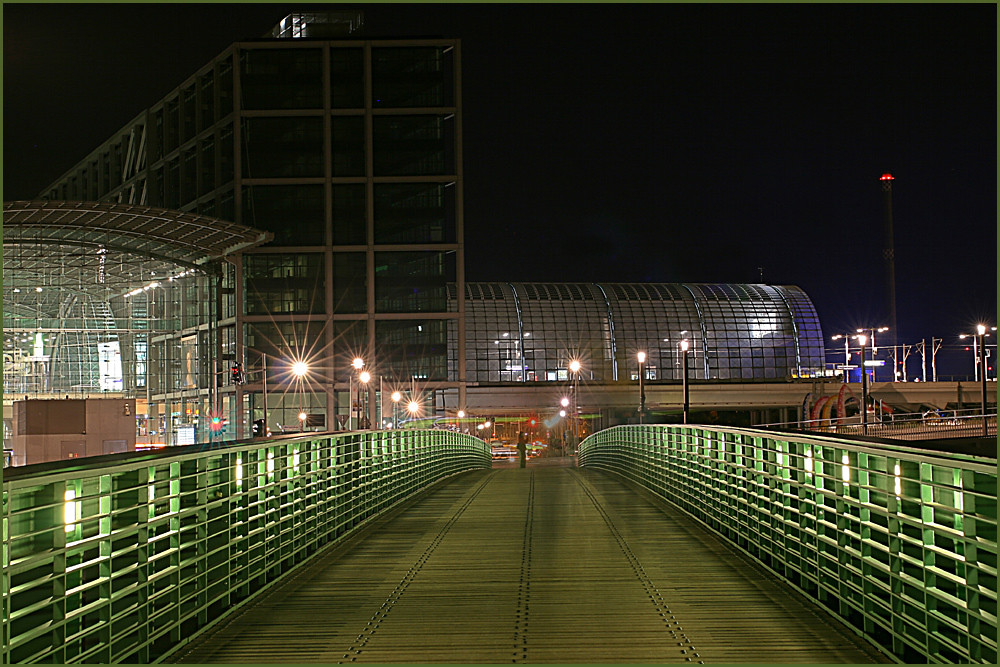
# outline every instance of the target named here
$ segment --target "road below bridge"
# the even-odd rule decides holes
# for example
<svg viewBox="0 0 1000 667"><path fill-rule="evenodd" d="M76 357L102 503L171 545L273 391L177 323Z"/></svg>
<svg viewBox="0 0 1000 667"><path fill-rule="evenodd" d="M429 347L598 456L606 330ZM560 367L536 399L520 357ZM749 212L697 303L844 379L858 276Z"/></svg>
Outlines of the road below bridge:
<svg viewBox="0 0 1000 667"><path fill-rule="evenodd" d="M374 523L351 540L322 553L173 655L172 662L234 663L455 663L861 663L890 662L861 639L679 510L629 486L611 474L575 467L574 459L538 459L523 469L510 465L453 476Z"/></svg>

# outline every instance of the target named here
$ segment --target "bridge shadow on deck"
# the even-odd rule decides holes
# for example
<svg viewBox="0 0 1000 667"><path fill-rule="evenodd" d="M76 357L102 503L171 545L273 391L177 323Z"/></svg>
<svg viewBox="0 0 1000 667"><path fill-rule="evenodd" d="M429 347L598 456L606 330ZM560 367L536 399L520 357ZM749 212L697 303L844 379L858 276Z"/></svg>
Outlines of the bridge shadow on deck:
<svg viewBox="0 0 1000 667"><path fill-rule="evenodd" d="M891 662L861 639L682 512L604 472L575 468L575 459L532 459L524 470L512 462L451 477L376 522L349 541L315 557L296 572L175 653L168 661L198 663L399 663L740 663L858 663Z"/></svg>

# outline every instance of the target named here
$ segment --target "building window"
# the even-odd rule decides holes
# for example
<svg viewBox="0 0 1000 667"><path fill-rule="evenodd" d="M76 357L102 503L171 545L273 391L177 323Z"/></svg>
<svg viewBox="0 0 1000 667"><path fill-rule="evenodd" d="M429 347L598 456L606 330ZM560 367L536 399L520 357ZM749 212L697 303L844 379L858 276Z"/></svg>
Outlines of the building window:
<svg viewBox="0 0 1000 667"><path fill-rule="evenodd" d="M365 151L364 120L363 116L337 116L331 120L333 177L356 176L365 176Z"/></svg>
<svg viewBox="0 0 1000 667"><path fill-rule="evenodd" d="M398 243L453 243L455 239L455 188L439 183L422 184L378 184L374 185L375 203L375 243L383 244Z"/></svg>
<svg viewBox="0 0 1000 667"><path fill-rule="evenodd" d="M246 300L246 311L248 315L321 313L324 309L325 285L322 254L317 253L288 255L272 255L266 254L245 256Z"/></svg>
<svg viewBox="0 0 1000 667"><path fill-rule="evenodd" d="M248 185L243 188L244 205L243 214L244 224L275 233L273 244L297 246L323 245L325 241L325 196L323 185Z"/></svg>
<svg viewBox="0 0 1000 667"><path fill-rule="evenodd" d="M379 368L391 370L393 380L404 381L414 378L420 381L446 381L454 378L448 378L448 333L450 321L444 320L376 321L376 349L381 351L378 361Z"/></svg>
<svg viewBox="0 0 1000 667"><path fill-rule="evenodd" d="M367 240L366 205L365 200L365 186L361 184L340 184L332 186L333 230L333 245L352 245L365 244Z"/></svg>
<svg viewBox="0 0 1000 667"><path fill-rule="evenodd" d="M295 48L291 49L254 49L241 51L241 74L242 108L249 110L290 109L313 109L322 108L322 50L318 48Z"/></svg>
<svg viewBox="0 0 1000 667"><path fill-rule="evenodd" d="M387 313L418 312L446 312L448 307L447 298L447 283L455 281L455 252L380 252L375 254L375 281L376 311Z"/></svg>
<svg viewBox="0 0 1000 667"><path fill-rule="evenodd" d="M334 313L366 313L367 295L367 278L365 253L333 253L333 301Z"/></svg>
<svg viewBox="0 0 1000 667"><path fill-rule="evenodd" d="M422 116L376 116L373 120L373 138L374 146L373 167L376 176L408 175L445 175L454 173L454 122L451 116L426 115Z"/></svg>
<svg viewBox="0 0 1000 667"><path fill-rule="evenodd" d="M244 118L242 139L243 145L243 178L302 177L322 177L324 173L323 146L323 118L308 117Z"/></svg>
<svg viewBox="0 0 1000 667"><path fill-rule="evenodd" d="M453 48L435 46L431 47L412 47L372 48L373 107L383 107L449 107L454 105L454 81Z"/></svg>
<svg viewBox="0 0 1000 667"><path fill-rule="evenodd" d="M330 50L331 66L331 107L339 109L348 108L364 108L364 76L363 53L361 48L338 48L334 46Z"/></svg>

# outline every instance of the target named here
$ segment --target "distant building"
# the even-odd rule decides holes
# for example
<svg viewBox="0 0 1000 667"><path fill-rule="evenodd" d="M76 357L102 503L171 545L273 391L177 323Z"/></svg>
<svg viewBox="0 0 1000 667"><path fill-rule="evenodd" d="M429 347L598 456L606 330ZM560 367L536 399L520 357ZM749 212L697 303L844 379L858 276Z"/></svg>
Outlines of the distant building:
<svg viewBox="0 0 1000 667"><path fill-rule="evenodd" d="M689 375L692 380L750 381L783 380L822 374L825 367L823 335L817 313L805 293L798 287L742 284L586 283L466 283L466 380L479 383L518 382L563 382L569 379L569 362L580 360L586 380L603 383L638 379L637 352L645 352L644 376L648 380L681 380L681 340L689 341Z"/></svg>

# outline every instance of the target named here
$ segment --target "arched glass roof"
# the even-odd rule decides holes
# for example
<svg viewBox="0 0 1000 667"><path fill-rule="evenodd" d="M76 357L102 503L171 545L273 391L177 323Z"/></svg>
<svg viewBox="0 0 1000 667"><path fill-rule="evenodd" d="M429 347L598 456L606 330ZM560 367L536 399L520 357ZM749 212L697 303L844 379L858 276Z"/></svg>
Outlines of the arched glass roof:
<svg viewBox="0 0 1000 667"><path fill-rule="evenodd" d="M509 382L564 381L569 378L568 365L574 359L581 361L583 378L605 383L638 378L637 352L646 352L645 375L649 380L680 380L681 372L680 340L688 340L690 378L741 381L776 380L808 376L826 368L819 318L807 295L799 287L745 284L589 283L466 283L466 366L468 382Z"/></svg>
<svg viewBox="0 0 1000 667"><path fill-rule="evenodd" d="M4 245L57 245L82 248L101 248L164 261L190 268L202 267L231 253L262 244L274 237L271 233L211 217L153 207L110 203L52 201L6 201L3 206L4 216Z"/></svg>
<svg viewBox="0 0 1000 667"><path fill-rule="evenodd" d="M195 287L199 276L222 275L222 259L231 253L263 244L273 237L267 232L200 215L144 206L108 203L52 201L16 201L3 204L4 393L64 393L118 390L131 384L120 379L134 371L131 387L141 386L145 370L140 363L115 374L118 380L111 382L99 354L130 354L134 360L143 356L148 335L197 325L213 307ZM181 299L199 301L182 312Z"/></svg>

